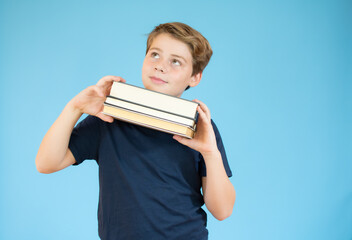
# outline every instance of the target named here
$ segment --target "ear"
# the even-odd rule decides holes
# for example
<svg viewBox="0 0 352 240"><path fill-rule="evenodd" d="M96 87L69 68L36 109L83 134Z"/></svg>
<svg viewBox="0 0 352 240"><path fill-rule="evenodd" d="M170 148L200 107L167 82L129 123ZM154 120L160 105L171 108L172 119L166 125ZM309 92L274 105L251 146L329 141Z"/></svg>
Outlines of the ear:
<svg viewBox="0 0 352 240"><path fill-rule="evenodd" d="M200 72L191 77L191 79L189 83L190 88L191 87L194 87L198 85L200 83L202 76L202 72Z"/></svg>

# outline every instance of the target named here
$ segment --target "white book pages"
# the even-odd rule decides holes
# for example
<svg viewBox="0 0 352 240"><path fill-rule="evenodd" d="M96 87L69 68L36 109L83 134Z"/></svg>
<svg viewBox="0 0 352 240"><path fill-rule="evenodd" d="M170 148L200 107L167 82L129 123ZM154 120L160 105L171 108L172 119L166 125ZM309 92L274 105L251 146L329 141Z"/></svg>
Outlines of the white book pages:
<svg viewBox="0 0 352 240"><path fill-rule="evenodd" d="M195 121L191 119L168 113L159 111L157 110L146 107L121 100L110 97L107 97L106 101L105 102L112 105L124 108L130 110L156 117L163 119L168 120L186 125L193 127L195 123Z"/></svg>
<svg viewBox="0 0 352 240"><path fill-rule="evenodd" d="M147 127L166 132L175 134L189 138L191 138L194 136L195 130L196 125L192 128L188 126L157 118L151 117L147 115L142 114L111 105L105 103L104 106L103 113L113 117L120 120L127 121L131 123Z"/></svg>
<svg viewBox="0 0 352 240"><path fill-rule="evenodd" d="M111 114L105 113L105 114L118 119L124 121L138 125L154 129L160 131L172 134L180 135L181 136L191 139L191 137L184 134L183 134L176 132L164 129L154 126L146 124L141 123L137 121L133 121L133 120L121 117L118 117Z"/></svg>
<svg viewBox="0 0 352 240"><path fill-rule="evenodd" d="M155 108L163 111L170 112L183 116L195 119L196 115L196 110L199 103L172 96L142 88L124 83L118 82L114 82L111 89L110 95L114 97L118 98L132 102L146 106Z"/></svg>

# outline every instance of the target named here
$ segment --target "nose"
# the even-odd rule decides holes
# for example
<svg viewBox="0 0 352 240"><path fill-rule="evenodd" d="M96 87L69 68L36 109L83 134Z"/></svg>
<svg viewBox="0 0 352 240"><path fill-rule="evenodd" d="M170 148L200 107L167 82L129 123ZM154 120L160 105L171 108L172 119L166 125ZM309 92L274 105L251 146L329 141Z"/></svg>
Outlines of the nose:
<svg viewBox="0 0 352 240"><path fill-rule="evenodd" d="M154 69L157 71L159 71L163 73L165 73L167 69L166 68L164 64L163 66L163 64L159 62L157 65L155 65Z"/></svg>

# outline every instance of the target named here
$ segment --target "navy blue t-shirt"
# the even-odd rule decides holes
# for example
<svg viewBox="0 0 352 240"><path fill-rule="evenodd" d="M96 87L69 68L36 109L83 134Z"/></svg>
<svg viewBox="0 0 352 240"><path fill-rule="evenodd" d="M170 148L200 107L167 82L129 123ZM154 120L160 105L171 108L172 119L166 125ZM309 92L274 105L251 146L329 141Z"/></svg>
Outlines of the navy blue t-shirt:
<svg viewBox="0 0 352 240"><path fill-rule="evenodd" d="M208 239L207 218L205 211L201 207L204 203L201 191L201 178L206 175L205 163L200 153L174 140L171 134L161 132L140 126L117 120L112 123L107 123L94 116L88 116L75 127L71 136L69 147L75 158L77 165L88 159L95 159L99 167L99 191L98 224L99 235L102 240L180 239ZM221 153L225 169L228 176L232 176L227 160L225 150L217 126L212 122L218 146Z"/></svg>

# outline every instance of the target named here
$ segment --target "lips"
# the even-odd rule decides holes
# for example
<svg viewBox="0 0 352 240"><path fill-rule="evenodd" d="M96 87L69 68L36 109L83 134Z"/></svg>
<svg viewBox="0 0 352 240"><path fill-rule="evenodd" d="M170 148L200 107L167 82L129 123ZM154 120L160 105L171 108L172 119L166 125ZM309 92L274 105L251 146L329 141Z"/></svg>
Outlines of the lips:
<svg viewBox="0 0 352 240"><path fill-rule="evenodd" d="M162 84L167 83L167 82L159 78L153 76L149 78L155 83L158 84Z"/></svg>

